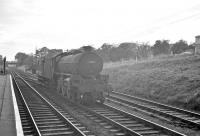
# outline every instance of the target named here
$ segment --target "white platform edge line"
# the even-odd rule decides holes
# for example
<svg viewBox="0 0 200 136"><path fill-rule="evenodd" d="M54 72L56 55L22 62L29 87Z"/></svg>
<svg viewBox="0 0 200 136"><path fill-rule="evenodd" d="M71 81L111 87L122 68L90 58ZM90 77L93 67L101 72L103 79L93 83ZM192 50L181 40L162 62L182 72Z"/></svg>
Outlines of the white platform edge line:
<svg viewBox="0 0 200 136"><path fill-rule="evenodd" d="M12 94L11 92L12 96L13 103L15 118L15 122L16 132L16 136L24 136L23 132L22 125L19 113L19 109L18 108L16 99L14 91L12 79L11 74L10 76L10 80L11 90Z"/></svg>

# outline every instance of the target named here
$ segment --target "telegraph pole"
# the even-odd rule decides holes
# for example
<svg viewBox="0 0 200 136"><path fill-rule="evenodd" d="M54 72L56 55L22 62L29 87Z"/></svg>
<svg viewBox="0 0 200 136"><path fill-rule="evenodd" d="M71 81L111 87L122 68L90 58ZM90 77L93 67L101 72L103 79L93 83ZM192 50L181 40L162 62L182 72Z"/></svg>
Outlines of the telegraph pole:
<svg viewBox="0 0 200 136"><path fill-rule="evenodd" d="M4 57L3 62L3 72L5 76L6 71L5 67L6 69L6 57Z"/></svg>

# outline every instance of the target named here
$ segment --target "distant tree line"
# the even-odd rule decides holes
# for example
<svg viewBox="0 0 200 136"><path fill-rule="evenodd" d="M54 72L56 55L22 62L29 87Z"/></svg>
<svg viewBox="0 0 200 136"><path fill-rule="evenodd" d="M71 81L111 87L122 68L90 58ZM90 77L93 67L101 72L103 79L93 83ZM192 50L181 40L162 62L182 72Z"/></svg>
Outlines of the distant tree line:
<svg viewBox="0 0 200 136"><path fill-rule="evenodd" d="M151 56L151 48L148 44L144 43L145 44L140 44L140 45L137 43L125 42L127 43L122 43L118 45L118 46L105 43L98 49L96 50L97 54L99 54L103 59L106 62L112 61L112 62L116 61L132 59L136 59L147 58Z"/></svg>
<svg viewBox="0 0 200 136"><path fill-rule="evenodd" d="M143 43L125 42L118 45L111 44L107 43L104 43L100 48L96 49L92 47L93 50L99 55L103 58L104 62L114 62L124 60L133 59L137 60L146 59L153 56L156 56L164 54L179 54L189 50L189 51L194 52L194 48L195 48L194 44L187 45L189 44L185 40L180 40L171 45L168 40L156 40L153 46L151 46L147 43ZM17 61L18 66L23 65L32 65L33 62L35 57L41 57L46 55L50 55L63 52L63 50L61 49L49 49L46 47L44 47L37 50L36 50L35 54L27 54L20 52L19 52L14 56ZM83 49L91 49L86 46L85 47L81 47L80 50ZM69 52L72 51L74 52L78 50L76 49L72 49L74 50L68 50Z"/></svg>
<svg viewBox="0 0 200 136"><path fill-rule="evenodd" d="M164 54L178 54L182 53L186 51L194 52L195 47L194 44L187 45L189 44L186 41L182 40L180 40L171 45L169 42L169 40L157 40L153 46L151 46L147 43L141 43L143 44L135 43L127 43L129 42L119 44L118 46L110 44L104 43L100 48L96 50L99 55L107 62L112 61L117 61L131 59L136 59L140 60L141 59L145 59L154 56L156 56Z"/></svg>
<svg viewBox="0 0 200 136"><path fill-rule="evenodd" d="M32 66L34 62L37 59L35 58L39 58L47 55L55 55L57 53L61 53L64 51L61 49L48 49L47 47L43 47L41 48L36 50L35 53L36 54L27 54L22 52L18 52L15 56L15 60L17 60L17 66L25 65L30 66Z"/></svg>
<svg viewBox="0 0 200 136"><path fill-rule="evenodd" d="M27 54L22 52L18 52L15 56L15 60L17 60L17 66L26 65L31 65L33 58L34 57L30 54Z"/></svg>

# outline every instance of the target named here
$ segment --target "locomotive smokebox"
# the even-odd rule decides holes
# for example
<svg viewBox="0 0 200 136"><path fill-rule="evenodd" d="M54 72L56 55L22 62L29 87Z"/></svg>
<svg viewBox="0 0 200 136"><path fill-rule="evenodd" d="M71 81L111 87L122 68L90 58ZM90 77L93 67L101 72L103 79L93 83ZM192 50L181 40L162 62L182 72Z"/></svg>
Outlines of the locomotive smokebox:
<svg viewBox="0 0 200 136"><path fill-rule="evenodd" d="M57 72L69 74L80 74L81 76L85 76L85 77L93 75L97 75L102 71L103 67L103 61L100 56L97 55L97 54L90 51L88 51L74 55L70 55L62 57L58 62L56 70Z"/></svg>

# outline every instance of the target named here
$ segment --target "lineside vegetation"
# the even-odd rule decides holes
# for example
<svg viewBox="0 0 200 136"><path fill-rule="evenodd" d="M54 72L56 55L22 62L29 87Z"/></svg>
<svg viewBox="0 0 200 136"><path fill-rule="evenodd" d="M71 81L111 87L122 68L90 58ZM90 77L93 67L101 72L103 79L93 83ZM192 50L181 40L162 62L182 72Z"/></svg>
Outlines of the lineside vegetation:
<svg viewBox="0 0 200 136"><path fill-rule="evenodd" d="M169 56L156 57L148 60L141 61L136 63L134 60L126 61L123 65L123 62L109 63L105 64L104 73L108 73L110 76L110 81L112 85L116 91L123 92L128 94L140 96L151 99L156 100L161 102L196 110L200 110L200 56L188 55L177 55L175 56L171 55Z"/></svg>

